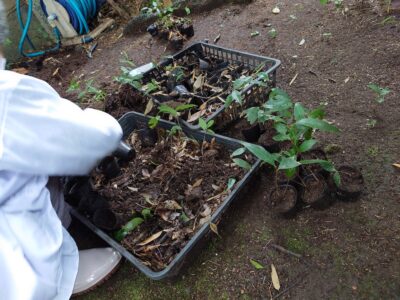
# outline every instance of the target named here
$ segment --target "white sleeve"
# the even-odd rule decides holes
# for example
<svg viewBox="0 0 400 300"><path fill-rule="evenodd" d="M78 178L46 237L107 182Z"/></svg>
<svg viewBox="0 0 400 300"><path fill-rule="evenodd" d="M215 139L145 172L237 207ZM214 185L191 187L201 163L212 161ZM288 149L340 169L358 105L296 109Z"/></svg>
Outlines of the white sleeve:
<svg viewBox="0 0 400 300"><path fill-rule="evenodd" d="M111 116L103 112L91 109L82 110L78 106L67 100L62 98L46 82L27 76L23 76L7 71L1 71L0 78L0 170L7 170L30 174L45 175L81 175L86 174L105 156L112 153L117 147L122 136L122 130L118 122ZM9 76L3 76L6 72Z"/></svg>

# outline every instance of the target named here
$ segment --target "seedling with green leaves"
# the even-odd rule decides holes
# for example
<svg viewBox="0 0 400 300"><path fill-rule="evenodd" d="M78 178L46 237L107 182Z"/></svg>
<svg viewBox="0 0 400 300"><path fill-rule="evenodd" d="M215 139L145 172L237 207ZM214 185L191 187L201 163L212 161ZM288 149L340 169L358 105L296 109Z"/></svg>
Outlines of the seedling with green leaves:
<svg viewBox="0 0 400 300"><path fill-rule="evenodd" d="M381 87L379 85L372 83L371 83L367 85L376 95L377 96L375 100L376 102L380 104L384 102L385 100L385 96L389 94L391 91L391 90L387 88Z"/></svg>
<svg viewBox="0 0 400 300"><path fill-rule="evenodd" d="M131 76L130 74L130 70L127 68L122 66L121 69L121 74L118 76L114 78L114 80L122 85L129 85L138 90L140 90L142 87L142 80L143 76L140 74L135 76Z"/></svg>
<svg viewBox="0 0 400 300"><path fill-rule="evenodd" d="M85 87L83 90L79 81L75 79L73 79L70 84L68 89L67 90L68 93L78 92L78 100L82 101L83 100L90 100L92 99L96 101L102 101L104 100L106 96L106 92L98 88L93 85L94 79L87 80L85 83Z"/></svg>
<svg viewBox="0 0 400 300"><path fill-rule="evenodd" d="M243 104L243 99L242 92L251 85L255 85L261 87L268 87L269 76L267 72L262 71L264 67L264 64L261 64L255 71L252 75L248 76L243 76L237 79L233 83L233 88L232 92L228 96L225 101L225 107L229 107L234 103L239 104L241 107Z"/></svg>
<svg viewBox="0 0 400 300"><path fill-rule="evenodd" d="M243 142L242 143L244 147L263 162L274 167L275 171L284 171L288 179L292 178L298 173L298 169L301 165L318 164L327 171L334 173L334 179L337 186L340 182L340 178L338 173L333 166L331 162L321 159L307 160L299 160L301 154L311 150L317 142L314 134L316 130L331 132L338 132L338 129L324 120L324 111L320 108L309 111L300 103L293 103L288 94L282 90L276 88L271 91L268 101L259 107L254 107L246 110L247 119L251 125L257 122L262 123L272 119L277 134L272 138L278 142L286 142L290 144L289 150L284 150L278 153L270 153L261 146ZM232 156L241 155L245 150L242 148Z"/></svg>
<svg viewBox="0 0 400 300"><path fill-rule="evenodd" d="M202 118L199 118L199 119L198 123L201 129L205 132L214 134L214 131L211 129L214 124L214 120L209 120L208 122Z"/></svg>
<svg viewBox="0 0 400 300"><path fill-rule="evenodd" d="M177 125L173 126L170 131L170 134L173 135L182 130L180 123L180 117L182 113L195 107L197 106L193 104L181 104L174 108L165 104L161 104L158 108L158 114L150 119L148 123L149 128L154 129L158 124L158 123L161 118L160 114L166 114L170 120L174 119L177 123Z"/></svg>

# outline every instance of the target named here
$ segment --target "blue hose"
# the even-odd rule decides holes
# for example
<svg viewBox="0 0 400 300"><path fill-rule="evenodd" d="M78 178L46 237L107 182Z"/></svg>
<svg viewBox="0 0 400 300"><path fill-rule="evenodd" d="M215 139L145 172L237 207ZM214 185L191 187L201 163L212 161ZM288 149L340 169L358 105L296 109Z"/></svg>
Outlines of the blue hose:
<svg viewBox="0 0 400 300"><path fill-rule="evenodd" d="M79 35L83 35L89 33L89 27L87 21L96 17L99 6L97 2L100 0L57 0L66 10L70 18L72 25ZM21 37L19 43L19 51L22 56L29 57L35 57L43 55L46 53L56 51L61 47L61 35L57 27L53 30L56 37L57 43L55 47L47 50L25 53L23 48L26 40L33 50L36 50L28 34L29 29L32 17L33 0L28 0L28 5L27 18L25 24L21 17L20 0L16 0L17 17L22 31ZM41 0L40 4L46 16L48 16L44 3Z"/></svg>

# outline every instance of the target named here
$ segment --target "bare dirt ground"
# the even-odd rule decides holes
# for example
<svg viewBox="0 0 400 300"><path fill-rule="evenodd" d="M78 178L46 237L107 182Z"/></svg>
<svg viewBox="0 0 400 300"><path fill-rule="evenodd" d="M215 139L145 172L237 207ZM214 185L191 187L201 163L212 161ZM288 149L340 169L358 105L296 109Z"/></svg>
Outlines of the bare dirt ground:
<svg viewBox="0 0 400 300"><path fill-rule="evenodd" d="M400 295L400 175L391 164L400 161L400 85L400 24L398 19L381 23L387 16L379 16L363 5L351 5L346 13L331 6L321 6L317 0L279 1L280 13L274 16L271 11L277 2L269 0L257 0L246 6L229 5L193 17L196 34L191 41L207 39L211 41L220 33L219 45L277 58L283 61L278 73L278 86L288 91L293 98L310 106L324 105L329 118L342 130L339 135L321 135L324 145L337 144L340 150L329 157L338 164L349 163L361 168L365 179L365 190L358 202L350 203L337 202L327 210L321 211L306 208L293 219L283 219L270 213L267 198L268 175L263 172L228 214L219 229L221 238L214 237L181 276L172 282L154 282L147 279L128 263L100 288L80 299L265 299L278 295L271 285L270 264L275 264L281 282L284 299L398 299ZM121 53L125 52L137 65L159 60L165 54L164 44L146 35L120 37L121 29L116 29L101 38L93 59L89 59L82 50L66 51L45 60L39 73L33 69L30 74L48 80L64 97L75 98L65 92L73 78L87 79L94 78L96 85L110 93L115 87L111 79L119 73ZM381 105L374 102L375 95L366 87L371 81L392 90ZM302 255L300 259L275 250L272 243ZM250 264L249 259L255 259L264 265L265 269L257 270ZM378 124L373 128L367 126L368 119L376 119ZM274 27L278 33L275 39L267 33ZM90 102L90 106L102 108L103 102ZM250 37L253 31L260 31L260 36ZM304 44L298 45L303 38Z"/></svg>

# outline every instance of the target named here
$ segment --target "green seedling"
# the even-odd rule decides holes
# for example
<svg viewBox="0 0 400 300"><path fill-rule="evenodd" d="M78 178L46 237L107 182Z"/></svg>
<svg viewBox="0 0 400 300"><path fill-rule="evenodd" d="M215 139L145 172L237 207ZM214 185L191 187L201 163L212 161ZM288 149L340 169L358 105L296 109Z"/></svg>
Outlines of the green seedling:
<svg viewBox="0 0 400 300"><path fill-rule="evenodd" d="M69 93L75 92L80 90L80 82L75 78L73 78L70 83L68 88L66 92Z"/></svg>
<svg viewBox="0 0 400 300"><path fill-rule="evenodd" d="M268 33L271 38L276 38L278 34L276 29L274 28L272 28Z"/></svg>
<svg viewBox="0 0 400 300"><path fill-rule="evenodd" d="M377 124L377 120L375 119L367 119L367 124L366 124L368 128L374 128Z"/></svg>
<svg viewBox="0 0 400 300"><path fill-rule="evenodd" d="M79 94L78 98L86 98L88 94L88 96L96 101L102 101L105 99L106 95L105 91L102 90L94 86L93 85L94 80L92 79L91 79L86 82L86 86L84 91L83 91ZM83 96L81 96L82 94L83 92Z"/></svg>
<svg viewBox="0 0 400 300"><path fill-rule="evenodd" d="M214 120L211 120L207 122L202 118L199 118L198 124L203 131L205 132L214 134L214 131L212 130L211 129L214 124Z"/></svg>
<svg viewBox="0 0 400 300"><path fill-rule="evenodd" d="M241 106L243 103L242 91L243 91L247 88L252 85L263 87L267 87L269 79L268 73L263 71L265 65L261 64L255 71L252 75L248 76L243 76L237 79L233 83L233 89L226 99L224 106L229 107L233 102Z"/></svg>
<svg viewBox="0 0 400 300"><path fill-rule="evenodd" d="M244 142L242 144L246 150L250 152L258 158L264 163L273 166L277 175L279 171L284 171L288 179L293 178L298 172L299 165L318 164L324 169L334 174L335 184L340 185L340 177L338 173L331 162L324 160L299 160L300 154L310 151L314 146L318 142L314 135L317 130L328 132L339 132L338 128L329 123L324 120L324 111L320 108L309 111L301 103L293 103L291 99L287 93L280 89L274 88L270 93L268 101L258 107L249 108L245 112L247 120L251 125L257 122L261 124L272 120L277 134L272 138L278 142L286 142L290 143L290 149L276 153L271 153L260 146ZM245 151L240 148L233 153L233 157L242 155ZM243 161L233 161L243 167Z"/></svg>
<svg viewBox="0 0 400 300"><path fill-rule="evenodd" d="M129 57L126 51L122 51L121 53L122 57L120 60L121 65L123 65L127 66L131 68L134 68L136 66L134 62Z"/></svg>
<svg viewBox="0 0 400 300"><path fill-rule="evenodd" d="M144 219L140 217L135 217L124 225L123 227L114 234L114 238L118 241L120 242L121 241L129 234L134 230L141 224L144 222Z"/></svg>
<svg viewBox="0 0 400 300"><path fill-rule="evenodd" d="M389 94L391 92L390 89L381 87L376 84L372 83L371 83L367 85L368 87L369 88L376 93L377 96L375 100L378 103L383 103L385 100L385 96Z"/></svg>
<svg viewBox="0 0 400 300"><path fill-rule="evenodd" d="M124 67L121 67L121 74L118 76L114 78L114 80L122 85L128 84L138 90L140 90L142 87L142 81L141 81L143 77L141 74L134 76L132 76L129 74L130 70Z"/></svg>
<svg viewBox="0 0 400 300"><path fill-rule="evenodd" d="M170 131L170 134L173 135L182 130L181 126L180 125L180 117L182 113L195 107L197 106L193 104L182 104L174 108L170 106L163 104L161 104L158 108L158 114L150 119L148 123L149 128L153 129L157 126L159 121L161 118L160 114L166 114L170 120L174 119L177 123L177 125L173 126Z"/></svg>

